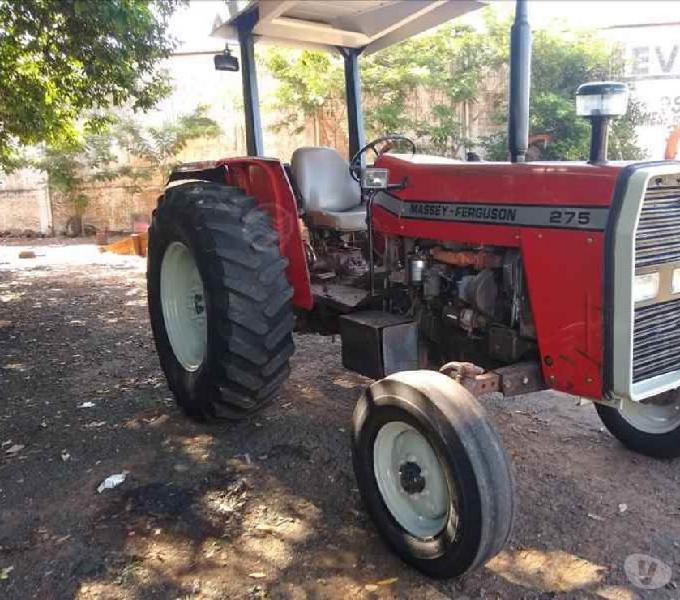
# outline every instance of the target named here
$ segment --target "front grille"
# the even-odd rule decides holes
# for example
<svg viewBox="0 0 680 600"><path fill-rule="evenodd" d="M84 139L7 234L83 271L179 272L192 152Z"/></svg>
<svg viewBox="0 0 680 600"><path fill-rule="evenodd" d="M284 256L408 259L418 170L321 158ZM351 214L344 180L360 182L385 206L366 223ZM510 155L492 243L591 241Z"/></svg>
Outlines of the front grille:
<svg viewBox="0 0 680 600"><path fill-rule="evenodd" d="M677 186L679 176L667 176L651 179L644 198L635 241L636 267L641 267L660 264L669 262L680 261L680 185ZM667 185L672 182L676 185Z"/></svg>
<svg viewBox="0 0 680 600"><path fill-rule="evenodd" d="M670 301L635 309L633 344L633 383L680 369L680 299Z"/></svg>
<svg viewBox="0 0 680 600"><path fill-rule="evenodd" d="M661 177L652 177L648 185L642 205L635 241L635 269L680 261L680 177L676 175L665 175ZM635 308L634 314L633 361L633 383L680 369L680 298L651 305Z"/></svg>

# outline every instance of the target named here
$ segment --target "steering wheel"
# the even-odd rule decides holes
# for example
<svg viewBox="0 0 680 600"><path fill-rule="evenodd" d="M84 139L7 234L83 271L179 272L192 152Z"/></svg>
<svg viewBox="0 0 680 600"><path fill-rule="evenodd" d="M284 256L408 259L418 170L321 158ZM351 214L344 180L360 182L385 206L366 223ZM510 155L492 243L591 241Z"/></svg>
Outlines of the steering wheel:
<svg viewBox="0 0 680 600"><path fill-rule="evenodd" d="M411 139L404 136L395 134L381 137L374 140L367 144L354 154L349 163L349 173L355 181L361 183L362 156L370 150L374 152L376 158L390 151L393 147L403 141L410 146L412 156L416 153L416 148L415 144ZM377 147L382 144L384 145L380 148Z"/></svg>

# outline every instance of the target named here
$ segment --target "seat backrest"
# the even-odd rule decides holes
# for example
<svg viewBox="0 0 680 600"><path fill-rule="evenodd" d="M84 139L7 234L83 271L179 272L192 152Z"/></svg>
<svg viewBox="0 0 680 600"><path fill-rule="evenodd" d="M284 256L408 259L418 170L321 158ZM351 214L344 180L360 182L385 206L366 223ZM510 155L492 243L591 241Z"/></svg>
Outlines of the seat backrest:
<svg viewBox="0 0 680 600"><path fill-rule="evenodd" d="M345 211L358 206L361 202L361 194L359 184L349 175L348 164L335 149L327 147L303 147L294 151L291 160L291 169L306 211L323 210L337 212Z"/></svg>

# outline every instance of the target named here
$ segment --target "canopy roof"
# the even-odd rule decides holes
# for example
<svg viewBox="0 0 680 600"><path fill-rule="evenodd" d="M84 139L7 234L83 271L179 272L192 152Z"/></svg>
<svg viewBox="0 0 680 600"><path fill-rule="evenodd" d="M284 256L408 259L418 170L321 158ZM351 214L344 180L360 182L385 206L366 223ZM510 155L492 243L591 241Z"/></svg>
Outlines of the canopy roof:
<svg viewBox="0 0 680 600"><path fill-rule="evenodd" d="M238 26L246 20L254 24L252 30L261 40L287 45L330 48L338 47L363 48L365 53L372 53L436 26L468 12L481 8L485 4L485 0L227 0L228 16L224 19L217 17L212 35L234 42L238 40Z"/></svg>

